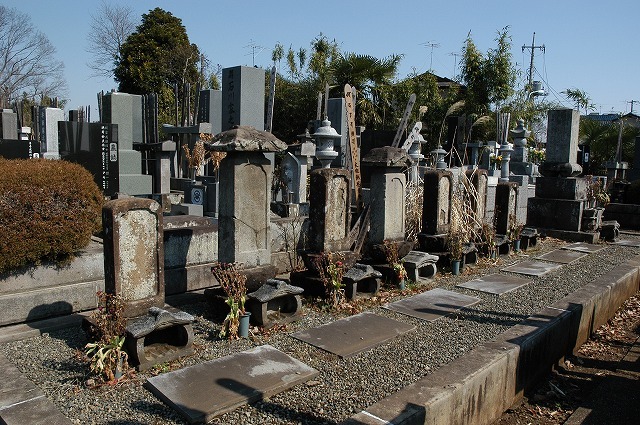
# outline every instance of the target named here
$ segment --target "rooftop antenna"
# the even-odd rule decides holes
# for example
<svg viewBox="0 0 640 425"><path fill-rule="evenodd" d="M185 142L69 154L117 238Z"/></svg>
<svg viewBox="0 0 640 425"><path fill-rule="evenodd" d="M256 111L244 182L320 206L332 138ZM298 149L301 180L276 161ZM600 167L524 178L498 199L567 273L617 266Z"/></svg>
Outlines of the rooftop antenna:
<svg viewBox="0 0 640 425"><path fill-rule="evenodd" d="M634 103L640 103L640 101L634 100L629 100L631 101L627 101L625 102L631 104L631 106L630 113L633 114L633 111Z"/></svg>
<svg viewBox="0 0 640 425"><path fill-rule="evenodd" d="M431 49L430 54L430 65L429 72L432 72L433 68L432 69L432 64L433 52L434 48L439 48L440 44L434 41L428 41L424 43L421 43L422 46L428 47Z"/></svg>
<svg viewBox="0 0 640 425"><path fill-rule="evenodd" d="M453 79L455 80L457 77L457 57L460 56L461 56L461 54L456 52L452 52L448 54L451 56L454 56L454 66Z"/></svg>
<svg viewBox="0 0 640 425"><path fill-rule="evenodd" d="M255 57L265 49L263 46L257 45L257 43L252 39L250 39L250 41L248 45L244 46L244 48L250 48L251 52L246 55L252 55L252 66L256 67L255 66Z"/></svg>

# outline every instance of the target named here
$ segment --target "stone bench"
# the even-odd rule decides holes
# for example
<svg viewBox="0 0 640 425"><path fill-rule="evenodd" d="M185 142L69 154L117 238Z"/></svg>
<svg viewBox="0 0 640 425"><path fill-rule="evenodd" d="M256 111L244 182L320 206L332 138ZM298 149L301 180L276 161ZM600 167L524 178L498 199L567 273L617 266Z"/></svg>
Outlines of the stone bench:
<svg viewBox="0 0 640 425"><path fill-rule="evenodd" d="M419 251L410 251L402 260L403 265L407 273L407 278L415 282L419 282L421 280L430 279L434 277L437 272L437 268L436 264L439 259L439 256Z"/></svg>
<svg viewBox="0 0 640 425"><path fill-rule="evenodd" d="M259 325L269 327L276 323L284 323L292 321L296 319L300 311L302 304L301 295L305 289L296 286L290 285L284 281L275 279L269 279L259 289L247 295L246 307L254 321Z"/></svg>
<svg viewBox="0 0 640 425"><path fill-rule="evenodd" d="M366 294L371 296L375 295L379 291L381 282L380 281L382 274L378 271L374 270L372 266L358 263L357 263L345 273L343 277L343 281L345 292L345 297L350 300L354 299L358 294Z"/></svg>
<svg viewBox="0 0 640 425"><path fill-rule="evenodd" d="M522 230L520 240L521 240L520 249L525 250L531 247L535 247L537 244L539 234L537 229L526 227Z"/></svg>
<svg viewBox="0 0 640 425"><path fill-rule="evenodd" d="M194 317L185 312L175 310L171 311L152 306L147 315L132 319L127 323L125 344L129 357L129 363L141 371L146 370L158 364L174 360L187 355L193 354L193 331L192 324Z"/></svg>

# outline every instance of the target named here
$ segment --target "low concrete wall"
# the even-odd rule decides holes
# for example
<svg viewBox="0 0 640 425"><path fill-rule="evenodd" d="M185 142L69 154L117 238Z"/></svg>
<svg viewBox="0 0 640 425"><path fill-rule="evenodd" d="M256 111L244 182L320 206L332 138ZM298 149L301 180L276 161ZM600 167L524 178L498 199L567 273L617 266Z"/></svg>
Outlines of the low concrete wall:
<svg viewBox="0 0 640 425"><path fill-rule="evenodd" d="M586 341L591 333L613 316L622 303L637 292L640 287L640 256L629 261L510 329L494 340L480 345L464 356L426 376L419 381L382 400L348 419L342 424L355 425L377 425L388 423L399 425L430 424L490 424L500 417L503 412L521 399L524 391L534 385L556 363L566 355L575 351Z"/></svg>

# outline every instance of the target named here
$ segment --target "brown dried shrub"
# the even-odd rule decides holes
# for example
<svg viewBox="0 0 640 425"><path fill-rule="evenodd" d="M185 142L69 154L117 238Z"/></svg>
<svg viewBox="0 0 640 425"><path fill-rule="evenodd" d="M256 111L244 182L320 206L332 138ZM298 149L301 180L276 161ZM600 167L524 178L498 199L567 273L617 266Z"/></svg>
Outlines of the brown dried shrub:
<svg viewBox="0 0 640 425"><path fill-rule="evenodd" d="M74 253L88 244L93 233L101 230L101 210L104 199L91 174L82 166L61 160L30 159L26 160L8 160L0 157L0 273L45 261L64 262L72 258Z"/></svg>

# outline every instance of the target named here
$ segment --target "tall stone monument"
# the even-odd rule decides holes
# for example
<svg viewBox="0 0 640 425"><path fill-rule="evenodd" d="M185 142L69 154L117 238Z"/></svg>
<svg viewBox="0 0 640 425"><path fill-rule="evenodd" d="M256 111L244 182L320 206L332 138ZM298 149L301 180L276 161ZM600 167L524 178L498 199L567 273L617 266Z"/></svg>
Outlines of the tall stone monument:
<svg viewBox="0 0 640 425"><path fill-rule="evenodd" d="M265 114L265 71L260 68L241 66L222 69L222 132L232 128L236 125L251 126L258 130L264 130Z"/></svg>
<svg viewBox="0 0 640 425"><path fill-rule="evenodd" d="M49 159L59 159L59 139L58 135L59 125L58 123L64 121L64 112L62 109L49 107L38 107L38 128L39 132L38 136L41 146L42 157Z"/></svg>

